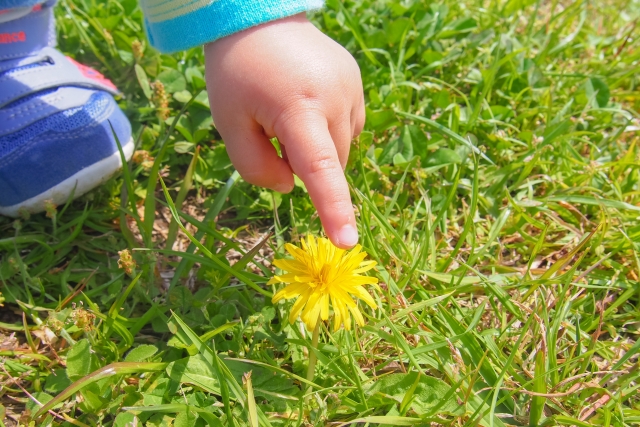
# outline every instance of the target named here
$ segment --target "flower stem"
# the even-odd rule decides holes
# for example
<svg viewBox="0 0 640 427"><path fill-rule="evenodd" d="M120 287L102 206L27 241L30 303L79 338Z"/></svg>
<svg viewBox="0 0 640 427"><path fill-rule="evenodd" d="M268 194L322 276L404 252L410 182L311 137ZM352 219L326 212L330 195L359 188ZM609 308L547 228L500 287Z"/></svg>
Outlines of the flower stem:
<svg viewBox="0 0 640 427"><path fill-rule="evenodd" d="M321 320L322 319L318 318L313 332L311 348L309 352L309 361L306 379L311 382L315 375L315 369L317 361L317 357L313 349L318 349L319 335ZM307 389L305 394L309 396L304 400L308 400L310 396L309 395L312 387L309 385Z"/></svg>

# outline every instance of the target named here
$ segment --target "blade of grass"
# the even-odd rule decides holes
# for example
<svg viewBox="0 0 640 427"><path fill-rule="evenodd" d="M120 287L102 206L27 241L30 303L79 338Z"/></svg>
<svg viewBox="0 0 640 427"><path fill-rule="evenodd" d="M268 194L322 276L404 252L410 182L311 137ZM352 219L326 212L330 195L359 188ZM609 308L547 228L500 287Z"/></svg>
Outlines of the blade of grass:
<svg viewBox="0 0 640 427"><path fill-rule="evenodd" d="M190 163L182 183L177 197L175 203L177 210L180 210L192 186L193 180L193 176L199 157L200 147L198 146ZM177 236L178 228L177 224L174 222L169 223L169 228L165 244L165 248L172 249Z"/></svg>
<svg viewBox="0 0 640 427"><path fill-rule="evenodd" d="M498 376L497 381L493 387L493 394L489 418L490 422L490 427L494 427L495 409L496 411L497 401L505 375L511 366L515 357L519 353L520 345L524 339L535 316L529 316L522 328L519 338L511 349L510 354L505 363L500 374Z"/></svg>
<svg viewBox="0 0 640 427"><path fill-rule="evenodd" d="M179 217L179 215L168 192L167 188L163 180L160 177L160 182L173 217L182 231L201 252L221 268L228 273L242 281L256 291L269 298L273 297L272 293L261 288L245 275L239 271L229 266L220 260L199 242L183 225Z"/></svg>
<svg viewBox="0 0 640 427"><path fill-rule="evenodd" d="M471 190L472 194L471 203L467 213L467 217L462 231L458 237L458 240L454 249L448 256L441 270L442 271L447 271L447 270L466 241L467 234L471 231L477 210L479 188L479 165L476 157L474 155L474 176Z"/></svg>
<svg viewBox="0 0 640 427"><path fill-rule="evenodd" d="M239 172L235 171L227 181L224 187L217 194L211 207L207 212L202 222L204 225L208 224L216 218L220 212L229 194L237 182L240 178ZM184 272L189 270L193 264L189 260L183 259L176 269L173 279L171 280L170 287L174 287L178 283ZM199 229L194 238L199 242L205 234L205 231ZM189 253L193 253L198 246L192 242L186 252Z"/></svg>
<svg viewBox="0 0 640 427"><path fill-rule="evenodd" d="M120 309L131 292L134 288L141 277L143 273L139 272L130 283L125 290L114 302L108 312L107 316L106 327L104 331L104 336L108 339L110 335L113 324L117 322L117 317L120 311Z"/></svg>
<svg viewBox="0 0 640 427"><path fill-rule="evenodd" d="M540 394L547 394L546 377L546 370L545 349L541 349L536 353L535 364L533 391ZM529 424L530 427L536 427L538 424L544 412L546 398L543 396L532 396L530 405Z"/></svg>
<svg viewBox="0 0 640 427"><path fill-rule="evenodd" d="M174 118L170 126L160 143L160 150L155 159L149 174L149 178L146 189L146 196L144 204L144 215L143 228L140 230L145 241L145 246L149 248L153 247L152 236L153 230L153 226L155 222L156 202L155 192L157 187L158 179L160 177L159 172L167 150L169 146L168 142L170 137L173 133L180 119L186 112L189 107L202 90L200 90L195 96L191 97L189 101L185 103L179 112Z"/></svg>
<svg viewBox="0 0 640 427"><path fill-rule="evenodd" d="M459 143L467 147L476 154L491 164L492 165L496 164L488 157L469 140L462 137L439 123L424 117L400 111L396 111L396 113L407 118L424 123L439 133L450 138Z"/></svg>
<svg viewBox="0 0 640 427"><path fill-rule="evenodd" d="M258 417L257 410L257 406L255 400L252 382L251 377L252 371L248 371L243 377L243 381L246 387L247 391L247 397L249 421L250 427L259 427Z"/></svg>
<svg viewBox="0 0 640 427"><path fill-rule="evenodd" d="M567 254L554 263L525 294L522 299L525 300L529 298L545 280L549 279L557 272L565 266L592 238L601 226L600 224L586 236Z"/></svg>
<svg viewBox="0 0 640 427"><path fill-rule="evenodd" d="M35 419L51 409L88 385L100 380L106 378L118 375L124 375L151 372L156 372L164 370L168 364L164 363L140 362L116 362L99 369L92 373L74 382L54 398L43 406L33 415L32 419Z"/></svg>

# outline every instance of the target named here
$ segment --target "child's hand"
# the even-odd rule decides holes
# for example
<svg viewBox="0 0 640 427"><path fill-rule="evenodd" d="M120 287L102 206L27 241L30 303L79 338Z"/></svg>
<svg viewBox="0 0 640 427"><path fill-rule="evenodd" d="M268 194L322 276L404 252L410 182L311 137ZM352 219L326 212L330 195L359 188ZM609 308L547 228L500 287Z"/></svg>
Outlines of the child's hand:
<svg viewBox="0 0 640 427"><path fill-rule="evenodd" d="M353 57L343 48L313 26L303 14L268 23L224 38L205 46L207 83L212 113L216 127L224 139L228 153L235 167L247 182L285 193L293 189L294 183L292 171L303 181L318 212L326 233L335 246L346 248L354 246L358 239L353 207L343 170L347 162L351 140L361 132L365 119L363 92L359 69ZM279 158L269 139L277 136L283 149L284 158Z"/></svg>

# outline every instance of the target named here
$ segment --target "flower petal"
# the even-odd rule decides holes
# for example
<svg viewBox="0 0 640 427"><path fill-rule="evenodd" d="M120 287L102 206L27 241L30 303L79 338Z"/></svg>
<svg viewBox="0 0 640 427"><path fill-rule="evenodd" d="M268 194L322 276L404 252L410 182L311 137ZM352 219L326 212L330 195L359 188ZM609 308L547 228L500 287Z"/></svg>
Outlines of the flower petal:
<svg viewBox="0 0 640 427"><path fill-rule="evenodd" d="M291 299L296 297L302 294L306 290L310 287L305 283L292 283L287 286L275 294L273 298L272 297L272 302L275 303L283 299Z"/></svg>
<svg viewBox="0 0 640 427"><path fill-rule="evenodd" d="M357 306L355 307L348 307L349 310L353 316L356 321L357 325L364 326L365 322L363 317L362 314Z"/></svg>
<svg viewBox="0 0 640 427"><path fill-rule="evenodd" d="M377 261L365 261L360 264L360 267L352 271L353 274L358 274L363 273L372 269L377 265Z"/></svg>
<svg viewBox="0 0 640 427"><path fill-rule="evenodd" d="M313 280L312 276L295 273L288 273L281 275L277 276L279 281L283 283L302 282L312 282Z"/></svg>
<svg viewBox="0 0 640 427"><path fill-rule="evenodd" d="M346 304L339 304L341 311L341 315L343 319L343 324L345 328L347 331L351 330L351 317L350 319L348 307Z"/></svg>
<svg viewBox="0 0 640 427"><path fill-rule="evenodd" d="M354 276L345 280L340 284L344 287L348 287L359 286L367 284L373 285L378 283L378 279L374 277L366 276Z"/></svg>
<svg viewBox="0 0 640 427"><path fill-rule="evenodd" d="M338 306L339 304L338 300L333 296L330 297L334 312L334 321L333 330L336 331L338 330L342 322L342 317L341 312Z"/></svg>
<svg viewBox="0 0 640 427"><path fill-rule="evenodd" d="M307 266L302 262L296 259L292 260L286 259L277 259L272 262L275 266L285 271L290 272L304 273L308 272Z"/></svg>
<svg viewBox="0 0 640 427"><path fill-rule="evenodd" d="M285 248L290 255L294 257L294 259L299 261L305 264L307 264L309 260L309 255L303 250L291 244L287 243L285 246Z"/></svg>
<svg viewBox="0 0 640 427"><path fill-rule="evenodd" d="M377 305L375 301L371 296L364 288L360 286L357 286L353 288L353 294L362 300L373 309L377 309Z"/></svg>
<svg viewBox="0 0 640 427"><path fill-rule="evenodd" d="M267 286L268 285L279 283L283 283L283 280L278 276L274 276L267 282Z"/></svg>
<svg viewBox="0 0 640 427"><path fill-rule="evenodd" d="M321 309L321 319L324 320L328 320L329 316L329 299L330 301L329 294L324 293L326 294L323 294L319 302Z"/></svg>
<svg viewBox="0 0 640 427"><path fill-rule="evenodd" d="M314 305L308 303L303 311L301 318L307 327L308 331L313 331L319 319L321 308L320 304L312 304Z"/></svg>
<svg viewBox="0 0 640 427"><path fill-rule="evenodd" d="M357 305L355 303L349 294L343 289L339 287L336 287L331 289L331 293L336 299L338 301L348 306L353 306Z"/></svg>
<svg viewBox="0 0 640 427"><path fill-rule="evenodd" d="M309 295L312 293L312 288L301 294L292 307L289 317L289 323L293 324L298 317L300 313L308 302Z"/></svg>
<svg viewBox="0 0 640 427"><path fill-rule="evenodd" d="M313 310L314 310L317 306L319 311L319 305L318 303L322 295L323 294L317 291L313 291L310 295L308 301L308 302L303 311L301 315L301 317L305 323L308 323L304 319L308 317L309 316L309 312ZM316 316L318 315L317 313Z"/></svg>

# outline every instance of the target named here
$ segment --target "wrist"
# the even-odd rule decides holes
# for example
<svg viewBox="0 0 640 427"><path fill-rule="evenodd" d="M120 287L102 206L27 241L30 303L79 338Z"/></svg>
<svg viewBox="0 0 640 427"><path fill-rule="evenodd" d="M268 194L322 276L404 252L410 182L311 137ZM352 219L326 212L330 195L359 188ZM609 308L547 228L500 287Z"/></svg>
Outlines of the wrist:
<svg viewBox="0 0 640 427"><path fill-rule="evenodd" d="M141 4L145 14L145 22L150 43L161 51L169 53L212 42L260 25L294 16L302 13L321 8L324 0L217 0L201 6L194 10L189 5L193 2L187 2L168 13L165 6L167 2L161 2L157 5L149 0L141 0Z"/></svg>

